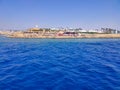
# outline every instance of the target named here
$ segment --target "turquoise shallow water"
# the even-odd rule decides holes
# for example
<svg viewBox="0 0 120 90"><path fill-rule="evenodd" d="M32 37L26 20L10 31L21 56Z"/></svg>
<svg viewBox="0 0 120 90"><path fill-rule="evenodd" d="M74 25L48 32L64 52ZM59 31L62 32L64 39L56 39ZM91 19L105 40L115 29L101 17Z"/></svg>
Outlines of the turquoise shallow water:
<svg viewBox="0 0 120 90"><path fill-rule="evenodd" d="M120 39L20 39L10 38L0 37L0 90L120 90Z"/></svg>

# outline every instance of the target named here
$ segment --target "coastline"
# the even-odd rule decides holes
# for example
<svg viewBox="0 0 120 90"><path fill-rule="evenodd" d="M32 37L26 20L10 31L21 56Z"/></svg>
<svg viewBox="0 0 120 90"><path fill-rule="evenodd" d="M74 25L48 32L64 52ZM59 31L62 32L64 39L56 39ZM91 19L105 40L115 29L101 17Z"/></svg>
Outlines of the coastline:
<svg viewBox="0 0 120 90"><path fill-rule="evenodd" d="M84 34L77 36L28 36L30 35L26 36L23 34L19 34L12 36L8 35L7 37L12 38L38 38L43 39L47 38L54 39L74 39L87 38L120 38L120 34Z"/></svg>

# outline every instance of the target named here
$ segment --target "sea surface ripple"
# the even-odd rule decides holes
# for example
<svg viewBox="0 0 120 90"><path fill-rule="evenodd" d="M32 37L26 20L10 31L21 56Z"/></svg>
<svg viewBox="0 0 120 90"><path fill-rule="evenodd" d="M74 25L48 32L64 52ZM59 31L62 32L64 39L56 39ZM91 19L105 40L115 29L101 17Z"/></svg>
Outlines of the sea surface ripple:
<svg viewBox="0 0 120 90"><path fill-rule="evenodd" d="M120 39L22 39L10 38L0 37L0 90L120 90Z"/></svg>

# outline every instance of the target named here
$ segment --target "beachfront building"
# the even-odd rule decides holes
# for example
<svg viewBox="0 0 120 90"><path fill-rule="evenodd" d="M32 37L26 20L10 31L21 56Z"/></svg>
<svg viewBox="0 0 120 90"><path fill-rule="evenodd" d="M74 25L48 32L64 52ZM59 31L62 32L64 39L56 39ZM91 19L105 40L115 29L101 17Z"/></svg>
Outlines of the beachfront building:
<svg viewBox="0 0 120 90"><path fill-rule="evenodd" d="M63 35L66 36L78 36L79 35L78 32L70 31L68 32L64 32Z"/></svg>
<svg viewBox="0 0 120 90"><path fill-rule="evenodd" d="M41 37L39 36L43 37L41 36L48 37L53 37L57 34L58 30L52 30L49 28L42 28L34 27L36 28L31 28L24 32L24 34L28 36L31 35L31 37L35 37L33 36L37 37Z"/></svg>
<svg viewBox="0 0 120 90"><path fill-rule="evenodd" d="M31 28L27 30L27 32L36 33L40 33L44 31L44 29L38 28L34 27L36 28Z"/></svg>
<svg viewBox="0 0 120 90"><path fill-rule="evenodd" d="M102 33L111 34L116 34L120 33L120 31L115 29L107 28L102 28L100 29L104 32Z"/></svg>
<svg viewBox="0 0 120 90"><path fill-rule="evenodd" d="M100 30L96 29L92 29L88 30L82 29L83 30L79 30L79 32L84 33L104 33Z"/></svg>

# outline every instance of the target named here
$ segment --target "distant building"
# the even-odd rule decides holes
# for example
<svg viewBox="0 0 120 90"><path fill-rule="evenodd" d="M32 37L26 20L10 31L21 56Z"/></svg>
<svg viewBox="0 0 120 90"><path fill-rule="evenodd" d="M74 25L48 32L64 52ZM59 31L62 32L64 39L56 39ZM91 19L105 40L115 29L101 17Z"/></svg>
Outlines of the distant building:
<svg viewBox="0 0 120 90"><path fill-rule="evenodd" d="M102 28L100 29L104 32L102 33L113 34L118 34L120 32L118 30L109 28Z"/></svg>

